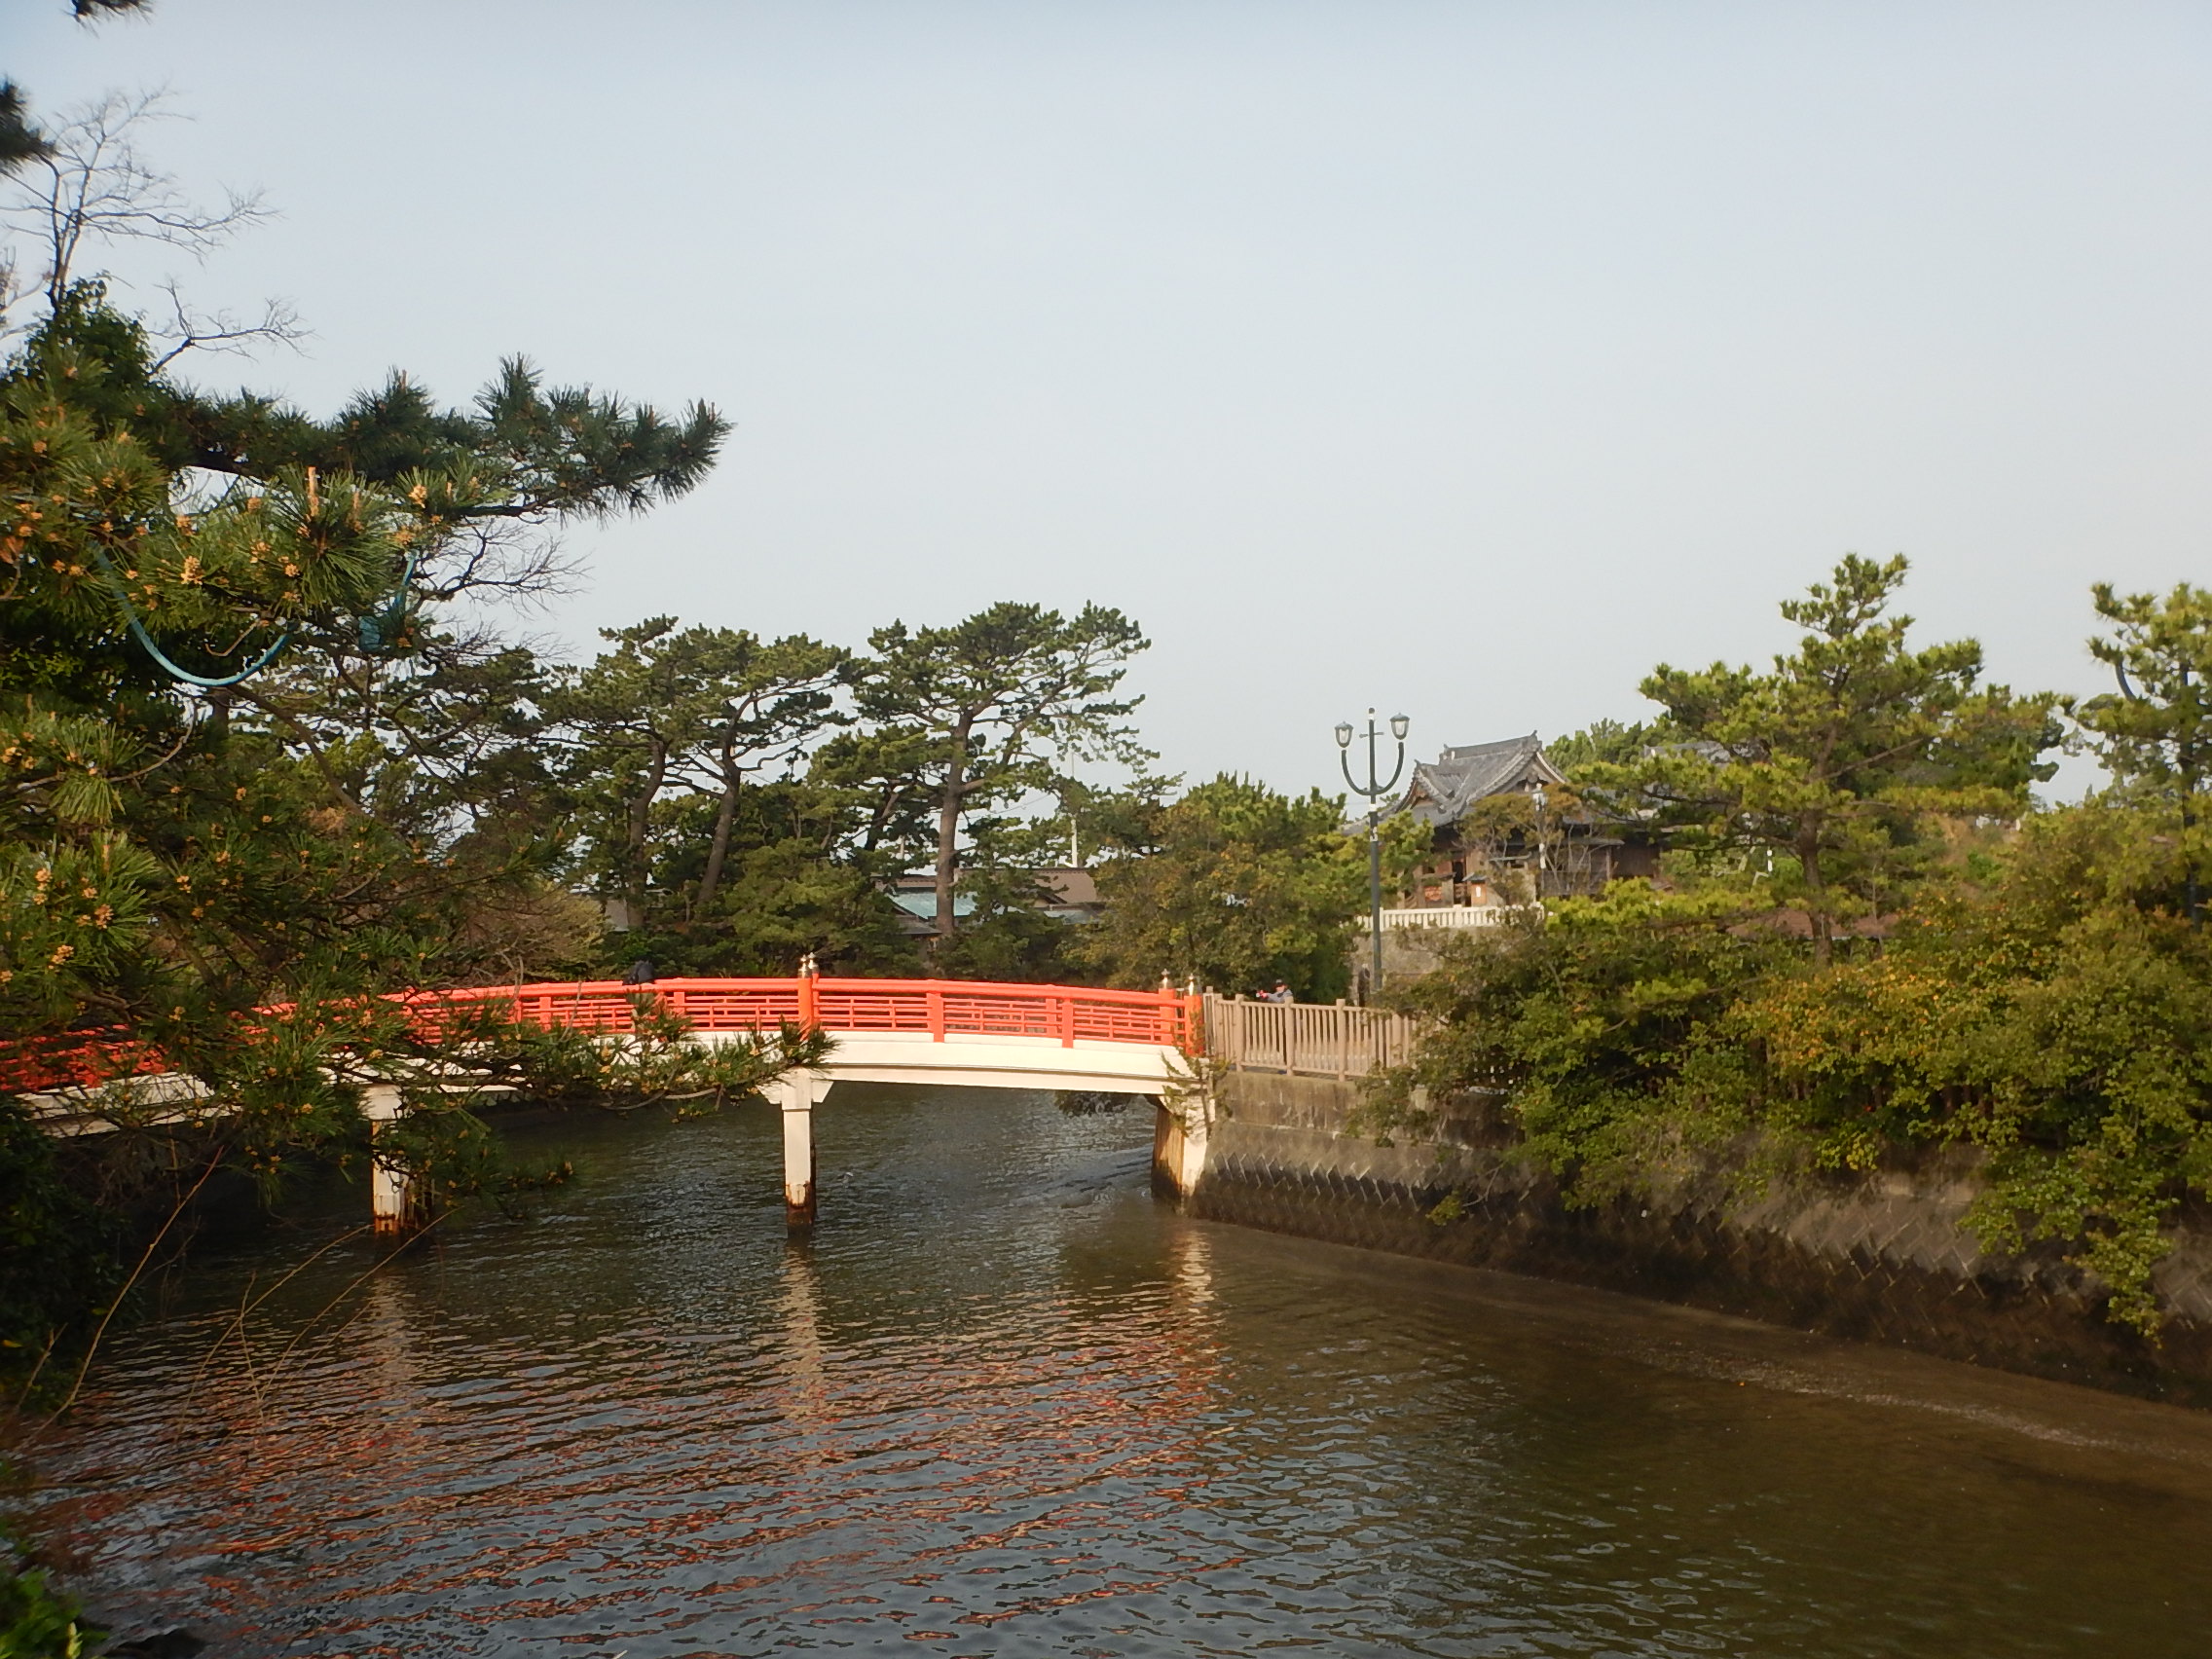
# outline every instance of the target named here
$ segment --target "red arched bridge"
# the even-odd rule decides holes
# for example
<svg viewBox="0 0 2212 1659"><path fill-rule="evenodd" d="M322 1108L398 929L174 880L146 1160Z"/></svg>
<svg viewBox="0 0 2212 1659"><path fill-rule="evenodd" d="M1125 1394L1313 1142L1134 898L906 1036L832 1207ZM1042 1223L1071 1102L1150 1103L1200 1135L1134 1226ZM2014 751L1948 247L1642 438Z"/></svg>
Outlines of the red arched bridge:
<svg viewBox="0 0 2212 1659"><path fill-rule="evenodd" d="M459 1004L491 1004L515 1020L620 1037L636 1030L642 1010L654 1009L687 1022L693 1040L713 1044L789 1025L829 1034L830 1051L815 1069L788 1074L769 1088L784 1123L786 1208L794 1224L811 1221L815 1207L812 1108L840 1081L1117 1092L1163 1098L1202 1045L1201 1001L1196 994L934 979L848 978L804 975L774 978L671 978L642 985L606 981L520 984L408 995L427 1025ZM156 1089L173 1079L150 1045L63 1037L0 1054L0 1088L33 1092L55 1117L96 1118L99 1087L129 1077ZM379 1230L403 1231L413 1210L403 1173L379 1164L371 1181ZM1176 1180L1188 1156L1179 1120L1162 1109L1156 1152ZM401 1111L397 1087L374 1086L367 1092L371 1120L387 1122Z"/></svg>

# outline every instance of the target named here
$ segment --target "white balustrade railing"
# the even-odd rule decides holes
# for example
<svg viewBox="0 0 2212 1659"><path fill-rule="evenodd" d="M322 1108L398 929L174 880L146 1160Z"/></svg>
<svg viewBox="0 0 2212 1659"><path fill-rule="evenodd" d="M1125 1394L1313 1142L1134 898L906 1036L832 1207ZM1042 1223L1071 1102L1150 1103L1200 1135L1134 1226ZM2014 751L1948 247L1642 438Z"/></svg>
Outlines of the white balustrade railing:
<svg viewBox="0 0 2212 1659"><path fill-rule="evenodd" d="M1445 905L1422 907L1385 908L1381 912L1383 928L1451 929L1486 928L1500 925L1534 906L1497 904L1493 905Z"/></svg>

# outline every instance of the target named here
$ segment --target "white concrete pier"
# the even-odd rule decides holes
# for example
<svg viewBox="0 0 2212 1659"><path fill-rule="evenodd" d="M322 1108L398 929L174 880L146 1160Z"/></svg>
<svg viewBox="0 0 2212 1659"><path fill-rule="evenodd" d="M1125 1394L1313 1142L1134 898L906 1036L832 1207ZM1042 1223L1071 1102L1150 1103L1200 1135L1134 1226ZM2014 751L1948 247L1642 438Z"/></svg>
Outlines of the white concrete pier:
<svg viewBox="0 0 2212 1659"><path fill-rule="evenodd" d="M815 1159L812 1124L814 1107L829 1088L829 1080L818 1072L793 1072L770 1086L768 1098L779 1107L782 1126L786 1225L796 1230L811 1227L816 1219L817 1203Z"/></svg>
<svg viewBox="0 0 2212 1659"><path fill-rule="evenodd" d="M363 1091L363 1111L372 1127L370 1181L373 1228L378 1237L402 1238L421 1229L427 1219L426 1205L411 1174L400 1164L376 1155L373 1144L404 1114L400 1088L389 1085L372 1085Z"/></svg>

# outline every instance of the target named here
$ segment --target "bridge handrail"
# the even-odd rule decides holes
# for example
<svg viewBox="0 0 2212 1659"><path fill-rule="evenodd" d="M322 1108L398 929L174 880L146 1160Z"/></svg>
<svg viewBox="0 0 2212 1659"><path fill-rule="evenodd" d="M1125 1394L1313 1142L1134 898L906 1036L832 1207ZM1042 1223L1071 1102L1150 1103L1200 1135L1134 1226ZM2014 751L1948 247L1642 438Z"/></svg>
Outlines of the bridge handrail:
<svg viewBox="0 0 2212 1659"><path fill-rule="evenodd" d="M1066 1048L1081 1042L1140 1042L1183 1048L1197 1039L1197 1011L1175 991L1113 991L1087 984L1009 984L988 979L870 979L826 976L782 977L674 977L630 985L615 979L547 979L536 984L488 984L421 995L421 1020L436 1022L435 1009L472 1002L503 1003L516 1020L612 1033L635 1030L641 1009L664 1010L701 1031L768 1031L783 1023L829 1032L893 1031L941 1040L956 1035L1055 1039Z"/></svg>
<svg viewBox="0 0 2212 1659"><path fill-rule="evenodd" d="M408 1005L419 1031L434 1036L441 1010L468 1004L504 1003L516 1020L615 1034L635 1031L641 1011L650 1008L675 1015L700 1031L771 1031L783 1023L835 1033L900 1032L932 1037L983 1036L1055 1040L1071 1049L1078 1041L1134 1043L1195 1051L1203 1030L1196 999L1175 992L986 981L795 976L787 977L671 977L641 984L610 980L552 981L392 993L392 1000ZM166 1069L154 1045L117 1033L61 1034L0 1047L0 1090L83 1087Z"/></svg>
<svg viewBox="0 0 2212 1659"><path fill-rule="evenodd" d="M901 1032L932 1036L979 1035L1056 1039L1068 1047L1081 1040L1188 1046L1198 1026L1190 999L1173 992L947 979L900 979L821 976L749 978L670 977L640 985L604 980L473 987L423 996L425 1008L486 1002L505 1004L517 1019L610 1032L633 1030L640 1009L652 1006L705 1031L763 1030L784 1023L834 1032Z"/></svg>
<svg viewBox="0 0 2212 1659"><path fill-rule="evenodd" d="M127 1077L159 1075L170 1069L158 1047L151 1042L115 1035L61 1033L18 1040L0 1049L0 1090L35 1090L66 1087L92 1088Z"/></svg>
<svg viewBox="0 0 2212 1659"><path fill-rule="evenodd" d="M1257 1002L1209 994L1203 999L1204 1051L1230 1068L1356 1080L1378 1069L1406 1065L1413 1060L1425 1028L1420 1020L1397 1013L1342 1005Z"/></svg>

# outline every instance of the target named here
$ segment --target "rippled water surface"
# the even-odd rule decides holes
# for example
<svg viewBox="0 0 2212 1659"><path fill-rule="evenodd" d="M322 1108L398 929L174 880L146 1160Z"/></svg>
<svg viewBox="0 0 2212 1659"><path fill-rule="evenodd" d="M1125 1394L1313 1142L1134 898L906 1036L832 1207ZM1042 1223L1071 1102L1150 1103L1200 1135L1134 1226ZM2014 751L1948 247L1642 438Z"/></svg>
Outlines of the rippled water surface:
<svg viewBox="0 0 2212 1659"><path fill-rule="evenodd" d="M1563 1287L1440 1269L1181 1219L1146 1191L1150 1111L1070 1117L1040 1095L847 1088L818 1112L825 1215L810 1245L785 1240L775 1124L763 1109L694 1124L587 1121L512 1131L531 1156L574 1156L588 1177L524 1220L461 1216L384 1269L359 1240L338 1241L238 1322L239 1309L357 1217L201 1258L161 1321L119 1343L78 1429L49 1453L44 1521L79 1551L79 1582L122 1630L190 1624L227 1655L690 1655L933 1650L949 1654L1913 1655L2202 1655L2212 1639L2212 1434L2205 1417L1816 1341Z"/></svg>

